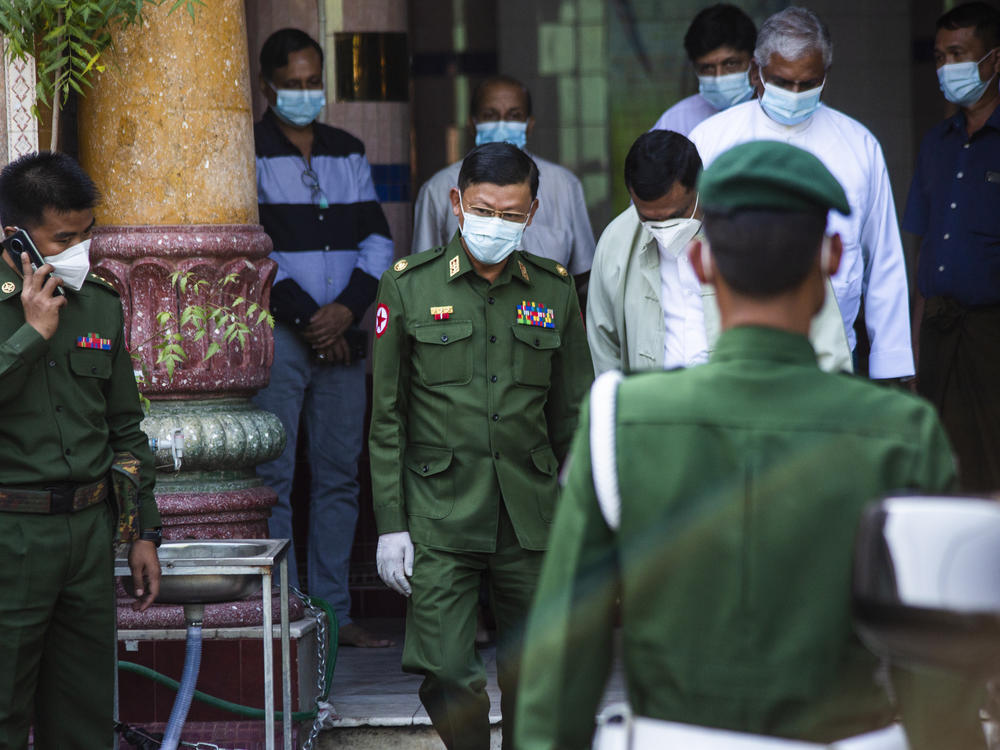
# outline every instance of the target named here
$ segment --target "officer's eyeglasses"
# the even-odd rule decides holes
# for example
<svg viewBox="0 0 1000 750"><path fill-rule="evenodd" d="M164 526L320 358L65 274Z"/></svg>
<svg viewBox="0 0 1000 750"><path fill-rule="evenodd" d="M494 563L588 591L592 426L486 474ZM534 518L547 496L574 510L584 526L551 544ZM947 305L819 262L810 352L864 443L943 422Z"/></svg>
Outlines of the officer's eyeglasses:
<svg viewBox="0 0 1000 750"><path fill-rule="evenodd" d="M483 206L470 205L466 211L477 217L490 218L496 217L509 222L523 224L528 220L529 213L524 213L512 211L503 211Z"/></svg>
<svg viewBox="0 0 1000 750"><path fill-rule="evenodd" d="M322 209L327 209L329 205L327 197L320 185L318 176L311 167L307 167L303 172L301 176L302 182L310 189L312 201Z"/></svg>

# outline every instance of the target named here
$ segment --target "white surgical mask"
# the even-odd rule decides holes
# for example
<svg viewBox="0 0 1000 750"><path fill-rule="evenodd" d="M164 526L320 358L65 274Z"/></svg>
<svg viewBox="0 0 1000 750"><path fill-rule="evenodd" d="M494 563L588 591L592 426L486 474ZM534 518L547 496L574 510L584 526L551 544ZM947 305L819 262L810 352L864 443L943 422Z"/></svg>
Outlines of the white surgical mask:
<svg viewBox="0 0 1000 750"><path fill-rule="evenodd" d="M666 256L676 259L682 254L687 245L699 230L701 226L701 221L693 218L697 210L698 200L696 196L696 201L692 216L688 218L672 219L661 222L642 222L645 229L656 239L660 252Z"/></svg>
<svg viewBox="0 0 1000 750"><path fill-rule="evenodd" d="M987 81L981 81L978 65L996 50L992 50L978 61L946 64L937 69L937 73L941 90L947 100L961 107L969 107L980 99L988 86L995 76L991 76Z"/></svg>
<svg viewBox="0 0 1000 750"><path fill-rule="evenodd" d="M749 82L749 70L741 73L736 73L717 76L698 76L699 84L699 93L705 99L717 110L724 110L736 104L749 100L753 94L753 89Z"/></svg>
<svg viewBox="0 0 1000 750"><path fill-rule="evenodd" d="M279 118L295 126L304 127L316 119L326 104L325 94L322 89L278 89L268 81L268 85L276 92L276 103L272 109Z"/></svg>
<svg viewBox="0 0 1000 750"><path fill-rule="evenodd" d="M90 270L89 251L91 240L87 239L70 247L58 254L44 257L45 262L53 266L53 275L60 277L63 281L64 285L76 291L80 290Z"/></svg>
<svg viewBox="0 0 1000 750"><path fill-rule="evenodd" d="M510 222L498 217L482 217L465 214L463 204L464 200L460 192L460 211L463 217L463 224L460 231L469 252L479 261L488 265L499 263L509 256L520 244L527 220L523 223Z"/></svg>
<svg viewBox="0 0 1000 750"><path fill-rule="evenodd" d="M515 121L499 121L480 122L475 125L477 146L493 142L505 142L522 149L526 144L526 138L527 122Z"/></svg>
<svg viewBox="0 0 1000 750"><path fill-rule="evenodd" d="M768 116L773 120L784 125L795 125L809 118L820 106L820 97L826 81L818 87L800 92L793 92L765 82L761 73L761 79L764 84L764 93L761 99L761 104Z"/></svg>

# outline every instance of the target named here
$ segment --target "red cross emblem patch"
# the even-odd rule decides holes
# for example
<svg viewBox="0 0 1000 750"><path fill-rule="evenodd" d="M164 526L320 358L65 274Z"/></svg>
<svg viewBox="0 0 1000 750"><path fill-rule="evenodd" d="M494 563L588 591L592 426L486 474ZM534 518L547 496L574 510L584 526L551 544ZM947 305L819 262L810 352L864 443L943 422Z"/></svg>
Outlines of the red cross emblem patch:
<svg viewBox="0 0 1000 750"><path fill-rule="evenodd" d="M389 320L389 308L384 304L379 304L376 310L375 317L375 326L376 338L380 338L385 332L387 328Z"/></svg>

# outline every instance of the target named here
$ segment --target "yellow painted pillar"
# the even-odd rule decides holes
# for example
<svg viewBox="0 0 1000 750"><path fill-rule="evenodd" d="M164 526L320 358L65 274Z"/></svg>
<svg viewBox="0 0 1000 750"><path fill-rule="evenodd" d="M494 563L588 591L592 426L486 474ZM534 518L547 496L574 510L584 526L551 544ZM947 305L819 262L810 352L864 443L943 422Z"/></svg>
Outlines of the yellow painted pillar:
<svg viewBox="0 0 1000 750"><path fill-rule="evenodd" d="M103 225L257 224L257 208L246 30L242 0L211 0L198 8L194 20L181 9L168 14L169 3L145 11L146 22L116 35L115 51L105 72L97 76L94 88L81 100L81 161L103 190L104 200L96 218Z"/></svg>

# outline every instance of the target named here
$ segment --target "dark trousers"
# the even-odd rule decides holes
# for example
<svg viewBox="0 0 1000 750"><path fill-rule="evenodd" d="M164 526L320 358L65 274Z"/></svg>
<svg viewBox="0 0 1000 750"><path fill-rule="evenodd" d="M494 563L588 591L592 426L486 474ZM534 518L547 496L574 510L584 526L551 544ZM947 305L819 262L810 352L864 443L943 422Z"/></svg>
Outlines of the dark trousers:
<svg viewBox="0 0 1000 750"><path fill-rule="evenodd" d="M970 492L991 492L1000 489L1000 306L967 307L947 298L935 297L927 300L921 326L918 371L918 392L935 404L956 453L961 488Z"/></svg>
<svg viewBox="0 0 1000 750"><path fill-rule="evenodd" d="M35 750L95 750L113 747L113 694L115 674L115 618L111 510L105 502L74 513L47 515L0 512L0 748L25 749L29 726L33 718Z"/></svg>
<svg viewBox="0 0 1000 750"><path fill-rule="evenodd" d="M448 750L486 750L490 747L489 698L487 694L485 667L475 645L479 589L484 571L489 571L490 602L497 621L497 668L501 699L503 748L513 748L516 693L524 625L537 584L543 553L521 549L506 511L501 507L497 545L495 553L449 552L416 544L411 596L408 605L402 669L424 675L419 696L434 726Z"/></svg>

